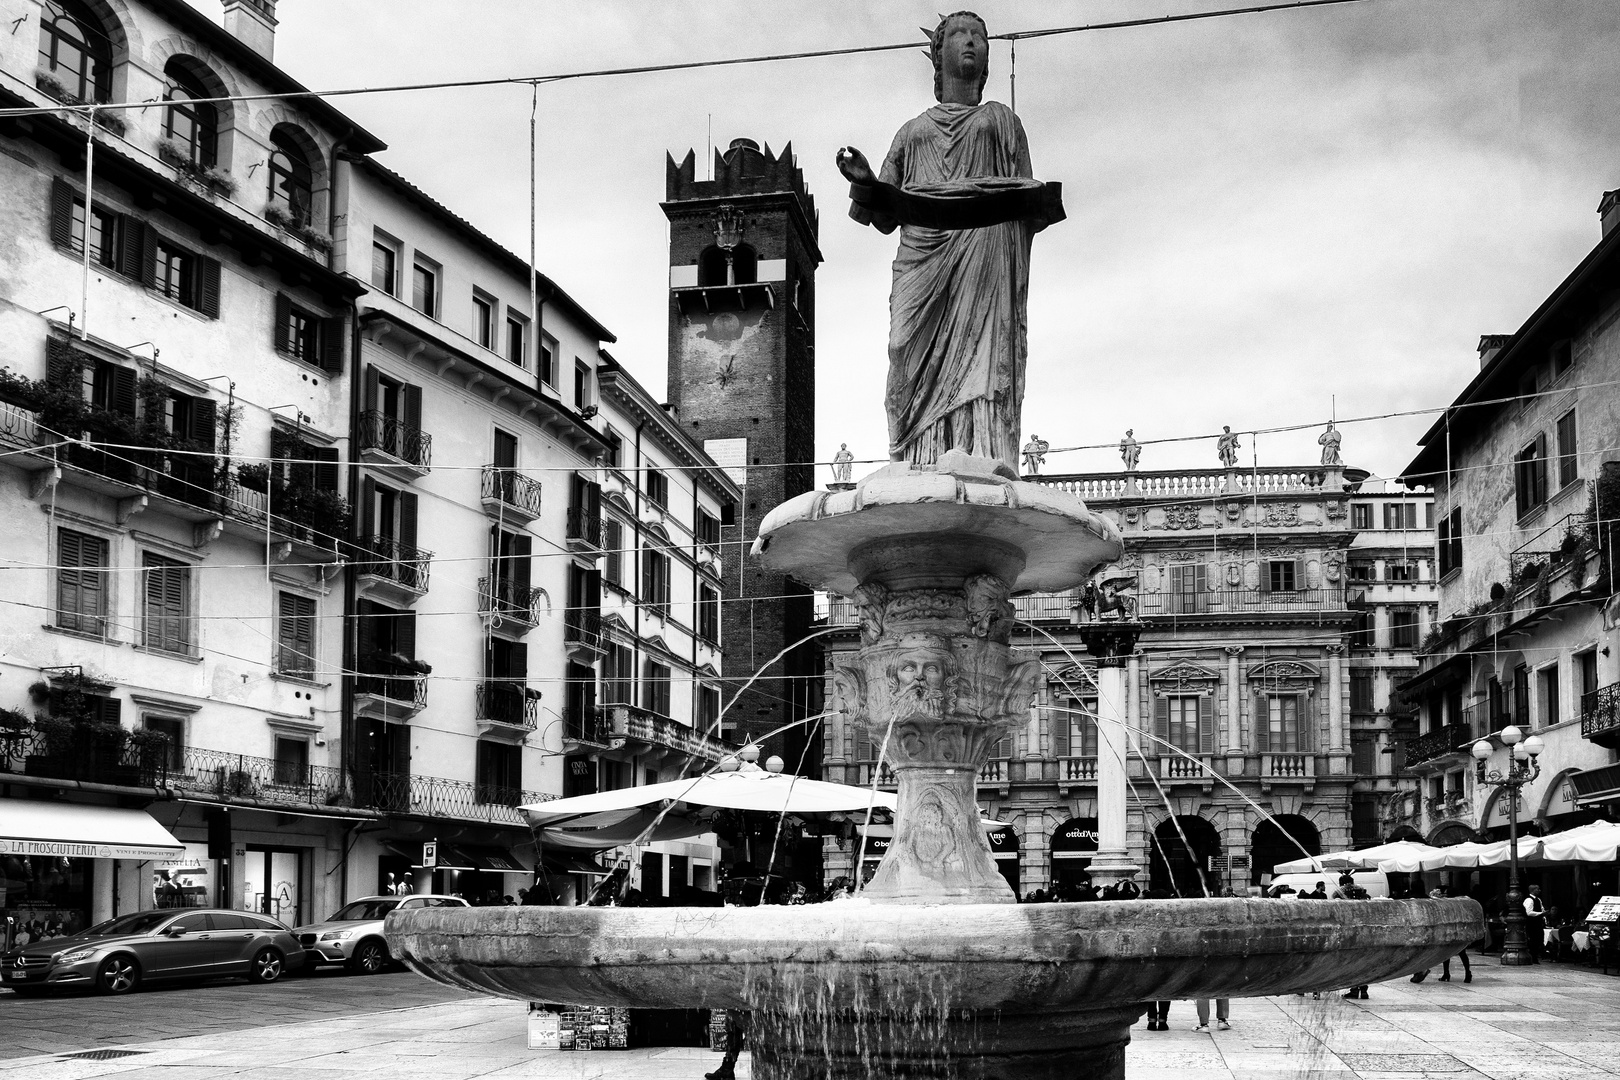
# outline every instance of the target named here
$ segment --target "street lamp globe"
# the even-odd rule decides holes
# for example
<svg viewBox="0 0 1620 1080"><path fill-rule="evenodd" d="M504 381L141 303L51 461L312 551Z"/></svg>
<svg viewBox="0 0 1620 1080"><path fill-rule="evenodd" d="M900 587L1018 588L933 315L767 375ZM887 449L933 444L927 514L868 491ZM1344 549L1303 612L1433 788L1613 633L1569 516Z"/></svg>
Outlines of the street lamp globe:
<svg viewBox="0 0 1620 1080"><path fill-rule="evenodd" d="M1473 744L1472 750L1472 754L1478 761L1482 763L1492 755L1493 749L1489 741L1482 739Z"/></svg>
<svg viewBox="0 0 1620 1080"><path fill-rule="evenodd" d="M1510 746L1518 743L1522 739L1522 734L1519 728L1513 725L1508 725L1501 730L1500 735L1503 742Z"/></svg>
<svg viewBox="0 0 1620 1080"><path fill-rule="evenodd" d="M1533 757L1537 757L1544 751L1544 742L1539 735L1531 735L1523 744L1525 749L1529 756Z"/></svg>
<svg viewBox="0 0 1620 1080"><path fill-rule="evenodd" d="M741 762L735 755L727 755L721 759L718 765L718 770L723 773L737 772L740 767Z"/></svg>
<svg viewBox="0 0 1620 1080"><path fill-rule="evenodd" d="M1511 746L1510 754L1515 761L1522 762L1528 759L1529 755L1527 745L1523 743L1516 743Z"/></svg>

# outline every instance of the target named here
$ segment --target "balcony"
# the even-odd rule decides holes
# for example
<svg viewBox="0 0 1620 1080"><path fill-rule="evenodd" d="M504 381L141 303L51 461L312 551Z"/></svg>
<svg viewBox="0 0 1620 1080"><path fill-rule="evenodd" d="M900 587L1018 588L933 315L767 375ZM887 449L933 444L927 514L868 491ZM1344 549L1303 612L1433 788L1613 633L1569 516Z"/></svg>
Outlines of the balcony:
<svg viewBox="0 0 1620 1080"><path fill-rule="evenodd" d="M521 633L533 628L538 623L538 611L541 589L519 585L510 579L502 577L493 578L479 578L480 613L495 619L495 629L510 633Z"/></svg>
<svg viewBox="0 0 1620 1080"><path fill-rule="evenodd" d="M361 673L354 678L354 708L358 715L384 720L406 720L425 707L427 688L425 665L407 658L390 656L361 661Z"/></svg>
<svg viewBox="0 0 1620 1080"><path fill-rule="evenodd" d="M1010 782L1010 762L1005 759L990 759L980 768L977 780L979 785L1007 786Z"/></svg>
<svg viewBox="0 0 1620 1080"><path fill-rule="evenodd" d="M1451 753L1466 752L1474 740L1474 727L1466 721L1449 725L1409 740L1405 744L1406 766L1411 768Z"/></svg>
<svg viewBox="0 0 1620 1080"><path fill-rule="evenodd" d="M565 633L565 641L571 652L588 652L594 654L605 651L602 630L602 618L599 609L583 608L570 608L565 611L564 625Z"/></svg>
<svg viewBox="0 0 1620 1080"><path fill-rule="evenodd" d="M624 745L635 744L633 749L645 759L652 753L663 752L664 756L679 755L692 759L715 762L738 751L738 747L667 717L628 705L616 704L603 707L607 722L607 735L614 743Z"/></svg>
<svg viewBox="0 0 1620 1080"><path fill-rule="evenodd" d="M424 432L380 411L372 410L360 414L358 433L358 449L362 461L397 474L418 477L426 475L431 469L431 435Z"/></svg>
<svg viewBox="0 0 1620 1080"><path fill-rule="evenodd" d="M1179 754L1170 754L1167 749L1159 758L1159 776L1162 781L1174 783L1192 783L1213 784L1214 773L1208 757L1194 757L1190 759Z"/></svg>
<svg viewBox="0 0 1620 1080"><path fill-rule="evenodd" d="M1448 791L1440 796L1423 799L1423 805L1428 817L1428 827L1432 829L1443 820L1458 820L1471 821L1473 816L1472 807L1462 791Z"/></svg>
<svg viewBox="0 0 1620 1080"><path fill-rule="evenodd" d="M1510 570L1509 582L1514 591L1525 591L1551 575L1569 567L1577 559L1586 558L1580 549L1590 541L1585 514L1569 514L1538 532L1535 536L1510 554L1509 566Z"/></svg>
<svg viewBox="0 0 1620 1080"><path fill-rule="evenodd" d="M1324 613L1346 613L1350 610L1347 596L1342 588L1265 592L1236 589L1195 592L1156 592L1138 596L1138 616L1193 616L1232 617L1298 615L1319 616Z"/></svg>
<svg viewBox="0 0 1620 1080"><path fill-rule="evenodd" d="M1582 695L1581 702L1581 728L1583 737L1610 749L1620 749L1620 683L1614 683Z"/></svg>
<svg viewBox="0 0 1620 1080"><path fill-rule="evenodd" d="M357 804L391 813L433 818L446 818L495 824L522 826L528 824L517 806L554 799L554 795L511 787L413 774L374 773L361 778L357 786Z"/></svg>
<svg viewBox="0 0 1620 1080"><path fill-rule="evenodd" d="M1093 756L1061 758L1057 760L1059 783L1064 784L1095 783L1097 779L1097 758Z"/></svg>
<svg viewBox="0 0 1620 1080"><path fill-rule="evenodd" d="M385 536L361 537L357 542L355 565L362 591L395 603L408 603L424 594L428 588L429 568L433 553L402 544L396 538Z"/></svg>
<svg viewBox="0 0 1620 1080"><path fill-rule="evenodd" d="M141 788L162 788L168 779L168 747L131 738L135 733L116 724L81 724L57 720L42 730L39 721L27 728L0 727L0 772L53 779Z"/></svg>
<svg viewBox="0 0 1620 1080"><path fill-rule="evenodd" d="M267 520L270 516L270 543L291 544L286 554L293 562L328 563L339 560L338 538L347 534L351 518L348 502L336 493L302 485L292 485L279 478L263 486L247 486L235 478L229 478L219 485L217 505L227 531L245 538L264 540Z"/></svg>
<svg viewBox="0 0 1620 1080"><path fill-rule="evenodd" d="M571 506L568 511L566 529L566 537L570 550L582 552L599 552L601 548L601 521L600 514L593 514L585 507Z"/></svg>
<svg viewBox="0 0 1620 1080"><path fill-rule="evenodd" d="M563 736L565 753L608 749L612 742L611 725L607 716L607 710L624 706L606 706L601 709L571 708L565 711Z"/></svg>
<svg viewBox="0 0 1620 1080"><path fill-rule="evenodd" d="M1073 624L1079 604L1078 590L1067 590L1059 593L1042 593L1012 598L1016 619L1026 621L1054 621Z"/></svg>
<svg viewBox="0 0 1620 1080"><path fill-rule="evenodd" d="M1307 495L1340 491L1366 477L1360 470L1313 465L1254 470L1247 468L1138 471L1134 473L1058 474L1026 478L1033 482L1071 493L1088 503L1124 500L1197 500L1220 496L1239 497L1262 495Z"/></svg>
<svg viewBox="0 0 1620 1080"><path fill-rule="evenodd" d="M1314 783L1314 755L1307 753L1265 753L1260 755L1260 777L1262 782L1289 781L1307 784Z"/></svg>
<svg viewBox="0 0 1620 1080"><path fill-rule="evenodd" d="M873 784L875 774L877 786L881 788L896 788L898 783L897 777L891 765L887 762L866 761L855 764L856 779L852 782L859 786L869 787Z"/></svg>
<svg viewBox="0 0 1620 1080"><path fill-rule="evenodd" d="M249 801L262 804L315 807L337 805L344 803L344 782L342 769L298 763L194 747L185 747L181 770L170 775L169 786L179 793L228 801Z"/></svg>
<svg viewBox="0 0 1620 1080"><path fill-rule="evenodd" d="M536 727L538 709L539 693L517 683L487 682L476 687L475 717L480 735L519 741Z"/></svg>
<svg viewBox="0 0 1620 1080"><path fill-rule="evenodd" d="M489 516L515 525L528 524L540 515L542 504L542 484L514 469L486 464L481 472L481 498L484 509Z"/></svg>

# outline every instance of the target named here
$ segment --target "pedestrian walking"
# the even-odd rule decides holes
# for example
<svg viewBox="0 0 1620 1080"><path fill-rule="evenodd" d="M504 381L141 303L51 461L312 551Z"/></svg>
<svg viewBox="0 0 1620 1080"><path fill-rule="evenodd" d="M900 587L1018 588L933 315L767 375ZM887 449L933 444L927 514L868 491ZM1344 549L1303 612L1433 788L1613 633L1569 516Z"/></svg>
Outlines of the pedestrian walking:
<svg viewBox="0 0 1620 1080"><path fill-rule="evenodd" d="M1365 887L1356 884L1352 875L1347 873L1341 875L1335 896L1346 900L1361 901L1367 900L1371 897ZM1368 984L1360 984L1351 987L1343 996L1345 1000L1368 1000Z"/></svg>
<svg viewBox="0 0 1620 1080"><path fill-rule="evenodd" d="M735 1010L727 1010L725 1020L725 1048L721 1065L715 1070L704 1074L706 1080L735 1080L734 1068L744 1042L745 1029L743 1019L745 1014Z"/></svg>
<svg viewBox="0 0 1620 1080"><path fill-rule="evenodd" d="M1460 961L1464 972L1463 982L1471 984L1472 978L1470 959L1467 952L1467 945L1454 957ZM1442 964L1442 972L1437 981L1451 981L1451 964L1452 958L1447 957ZM1437 887L1430 892L1430 899L1441 899L1446 898L1448 894L1446 890Z"/></svg>
<svg viewBox="0 0 1620 1080"><path fill-rule="evenodd" d="M1195 1000L1198 1023L1192 1030L1200 1033L1209 1031L1210 999L1200 998ZM1230 998L1215 999L1217 1026L1219 1030L1230 1030L1229 1015Z"/></svg>

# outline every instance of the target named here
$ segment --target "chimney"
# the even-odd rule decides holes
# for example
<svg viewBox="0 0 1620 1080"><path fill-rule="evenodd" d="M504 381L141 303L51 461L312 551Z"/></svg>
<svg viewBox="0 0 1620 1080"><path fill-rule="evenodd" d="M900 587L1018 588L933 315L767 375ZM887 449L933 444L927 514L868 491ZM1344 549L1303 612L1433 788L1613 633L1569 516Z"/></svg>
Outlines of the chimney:
<svg viewBox="0 0 1620 1080"><path fill-rule="evenodd" d="M224 27L226 31L268 61L273 61L275 29L277 22L275 15L276 0L224 0Z"/></svg>
<svg viewBox="0 0 1620 1080"><path fill-rule="evenodd" d="M1611 190L1603 193L1598 210L1600 216L1602 236L1606 237L1620 222L1620 190Z"/></svg>
<svg viewBox="0 0 1620 1080"><path fill-rule="evenodd" d="M1491 361L1508 343L1513 335L1482 335L1479 341L1478 348L1481 369L1485 368Z"/></svg>

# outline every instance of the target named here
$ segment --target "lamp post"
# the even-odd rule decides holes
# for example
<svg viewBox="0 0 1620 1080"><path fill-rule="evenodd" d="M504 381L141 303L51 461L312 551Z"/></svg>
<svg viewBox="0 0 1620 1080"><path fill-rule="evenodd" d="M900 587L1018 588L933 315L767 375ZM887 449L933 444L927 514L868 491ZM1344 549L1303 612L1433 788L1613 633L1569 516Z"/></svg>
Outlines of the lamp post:
<svg viewBox="0 0 1620 1080"><path fill-rule="evenodd" d="M1509 751L1509 762L1504 770L1487 770L1486 761L1494 752L1489 740L1478 740L1471 749L1476 761L1476 777L1478 783L1506 789L1505 796L1509 802L1510 881L1506 896L1505 937L1501 961L1503 965L1518 966L1538 963L1526 938L1524 896L1520 888L1517 825L1517 809L1520 789L1540 775L1539 756L1544 748L1542 739L1534 734L1522 741L1522 733L1518 727L1510 725L1500 731L1500 737Z"/></svg>

